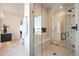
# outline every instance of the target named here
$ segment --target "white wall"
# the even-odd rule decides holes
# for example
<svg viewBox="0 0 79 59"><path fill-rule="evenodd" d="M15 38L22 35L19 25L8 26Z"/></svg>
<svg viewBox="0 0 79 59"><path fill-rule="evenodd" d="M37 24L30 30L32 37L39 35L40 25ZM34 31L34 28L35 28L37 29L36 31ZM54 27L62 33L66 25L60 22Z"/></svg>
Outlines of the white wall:
<svg viewBox="0 0 79 59"><path fill-rule="evenodd" d="M33 56L34 54L34 39L33 28L34 22L33 24L34 20L33 22L34 17L34 13L32 13L34 6L34 4L30 3L31 4L27 3L26 3L24 7L24 13L23 26L23 30L22 37L24 40L24 44L26 56Z"/></svg>
<svg viewBox="0 0 79 59"><path fill-rule="evenodd" d="M14 14L6 12L5 14L4 12L5 17L4 15L5 19L3 20L3 24L5 24L9 26L8 31L8 32L12 33L12 39L16 39L20 38L20 20L24 18L23 17L19 15Z"/></svg>
<svg viewBox="0 0 79 59"><path fill-rule="evenodd" d="M2 28L1 26L2 30L2 34L3 32L3 24L7 25L8 27L9 25L8 31L6 32L11 33L12 33L12 39L19 39L20 37L20 20L23 20L23 15L22 15L18 13L16 12L18 11L14 12L13 12L11 8L15 8L14 7L8 7L11 5L8 6L8 4L6 7L8 10L3 9L4 7L5 6L1 6L0 11L0 17L2 17ZM3 15L4 16L1 16L1 12ZM11 11L7 11L10 9L11 9ZM5 4L4 3L4 5L5 5ZM16 10L17 9L15 9L15 10ZM23 11L22 10L22 12L23 12Z"/></svg>

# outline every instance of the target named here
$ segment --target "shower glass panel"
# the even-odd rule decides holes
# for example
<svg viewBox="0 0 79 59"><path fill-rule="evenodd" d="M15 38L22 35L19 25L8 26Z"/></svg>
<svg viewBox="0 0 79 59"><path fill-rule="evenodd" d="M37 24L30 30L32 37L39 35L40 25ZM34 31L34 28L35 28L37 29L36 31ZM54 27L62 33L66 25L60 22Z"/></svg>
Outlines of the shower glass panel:
<svg viewBox="0 0 79 59"><path fill-rule="evenodd" d="M34 55L36 56L40 56L41 54L41 19L42 21L41 16L41 4L37 3L34 3Z"/></svg>
<svg viewBox="0 0 79 59"><path fill-rule="evenodd" d="M65 12L65 16L64 14L65 18L65 31L66 37L65 41L66 39L65 44L66 44L65 47L66 49L65 54L68 56L74 56L75 41L76 37L75 34L76 36L76 29L72 29L73 26L76 26L75 18L74 14L75 16L74 12L75 14L74 9L75 11L74 6L74 4L68 4L70 7L70 5L72 6L68 9L65 9L66 11ZM66 6L64 7L66 8Z"/></svg>

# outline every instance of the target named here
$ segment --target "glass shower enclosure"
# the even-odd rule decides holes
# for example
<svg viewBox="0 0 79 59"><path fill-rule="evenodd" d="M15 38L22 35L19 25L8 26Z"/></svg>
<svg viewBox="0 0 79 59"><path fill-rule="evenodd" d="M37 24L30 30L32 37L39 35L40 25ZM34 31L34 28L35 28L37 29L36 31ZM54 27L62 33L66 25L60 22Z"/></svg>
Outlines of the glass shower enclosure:
<svg viewBox="0 0 79 59"><path fill-rule="evenodd" d="M71 28L75 25L74 16L75 18L74 13L74 4L72 3L34 3L33 8L34 8L34 12L33 16L34 14L34 20L33 18L34 22L34 23L33 27L34 25L33 32L34 32L33 36L34 46L33 45L34 49L34 56L73 56L74 54L74 50L75 44L74 44L76 36L75 38L75 31L77 31Z"/></svg>

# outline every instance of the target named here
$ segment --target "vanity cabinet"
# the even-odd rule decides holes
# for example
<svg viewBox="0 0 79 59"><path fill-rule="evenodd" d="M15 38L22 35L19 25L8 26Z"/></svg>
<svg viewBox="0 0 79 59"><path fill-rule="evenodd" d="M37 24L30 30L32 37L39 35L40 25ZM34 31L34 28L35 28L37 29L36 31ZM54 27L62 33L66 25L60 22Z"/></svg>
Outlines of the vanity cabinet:
<svg viewBox="0 0 79 59"><path fill-rule="evenodd" d="M12 33L2 33L4 34L0 34L0 42L2 42L11 41L12 39Z"/></svg>

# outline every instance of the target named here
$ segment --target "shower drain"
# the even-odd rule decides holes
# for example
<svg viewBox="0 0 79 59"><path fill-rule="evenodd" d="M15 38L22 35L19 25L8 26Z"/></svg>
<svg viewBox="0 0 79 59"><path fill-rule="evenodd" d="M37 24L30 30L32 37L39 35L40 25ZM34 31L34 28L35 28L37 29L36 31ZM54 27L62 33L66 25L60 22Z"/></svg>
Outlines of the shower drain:
<svg viewBox="0 0 79 59"><path fill-rule="evenodd" d="M53 55L56 55L56 53L53 53Z"/></svg>

